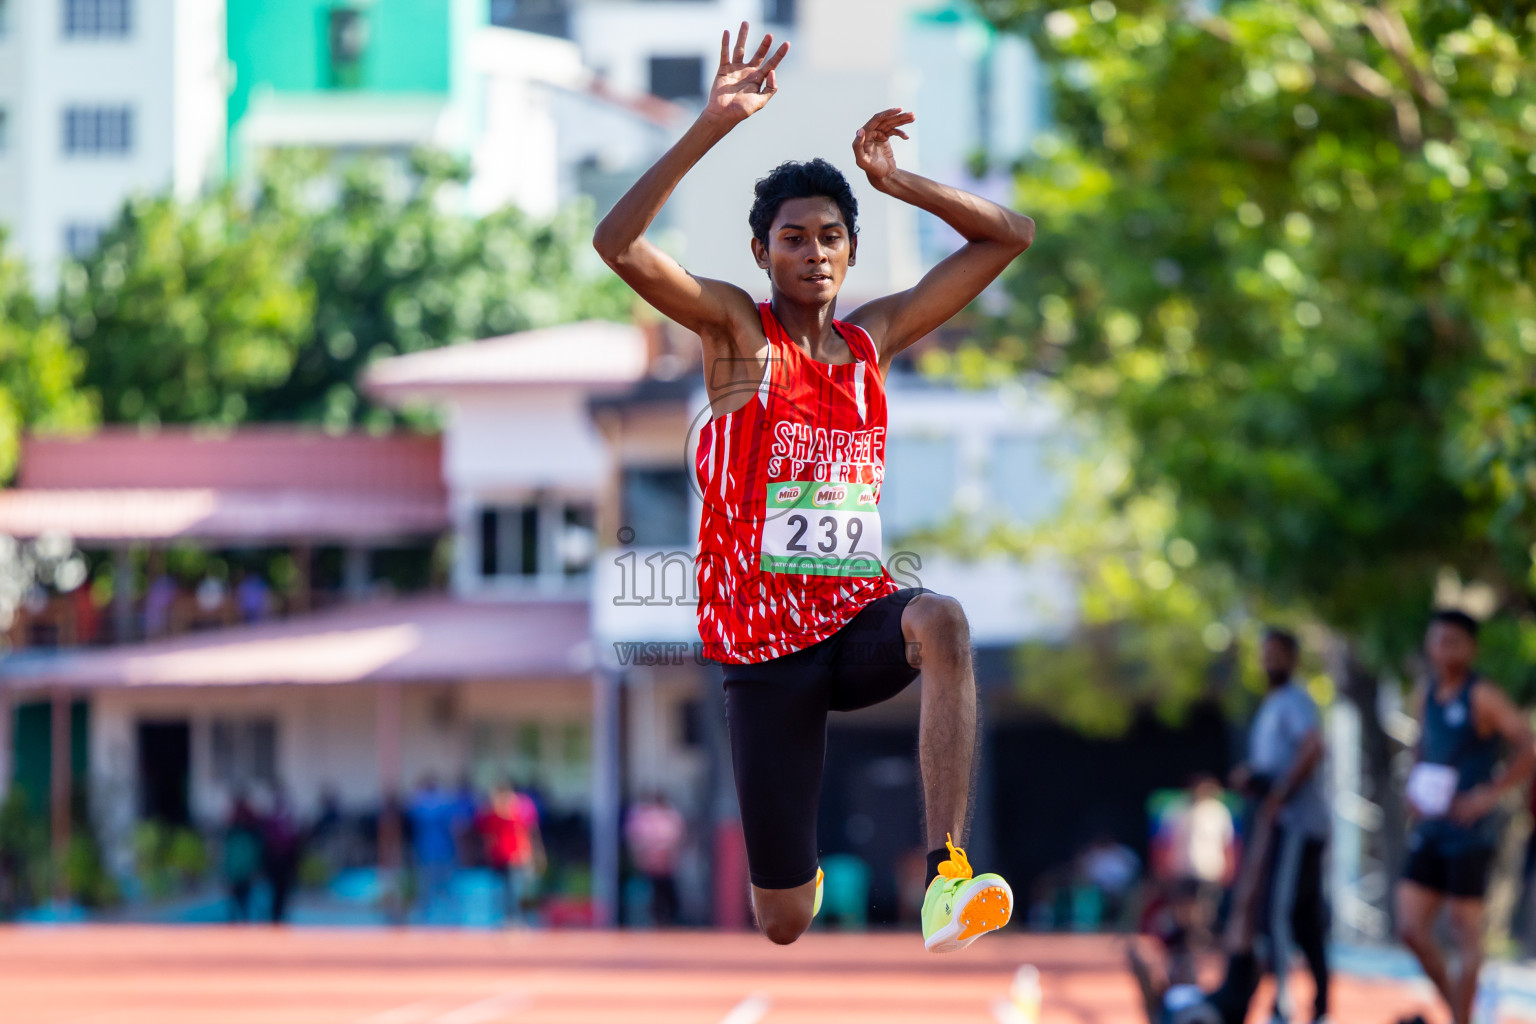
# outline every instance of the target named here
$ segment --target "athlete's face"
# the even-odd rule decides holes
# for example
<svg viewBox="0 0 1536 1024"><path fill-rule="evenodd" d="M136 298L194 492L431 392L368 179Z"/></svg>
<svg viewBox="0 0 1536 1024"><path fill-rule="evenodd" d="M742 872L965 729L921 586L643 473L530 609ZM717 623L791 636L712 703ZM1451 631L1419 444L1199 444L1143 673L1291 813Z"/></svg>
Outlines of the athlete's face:
<svg viewBox="0 0 1536 1024"><path fill-rule="evenodd" d="M852 236L836 203L825 197L788 199L782 203L770 228L766 245L754 237L751 245L759 267L767 271L776 290L793 301L814 304L830 302L837 295L848 269L855 261L856 237Z"/></svg>
<svg viewBox="0 0 1536 1024"><path fill-rule="evenodd" d="M1451 623L1437 621L1432 623L1426 635L1426 655L1438 674L1451 673L1462 674L1470 667L1476 655L1476 642L1466 631Z"/></svg>

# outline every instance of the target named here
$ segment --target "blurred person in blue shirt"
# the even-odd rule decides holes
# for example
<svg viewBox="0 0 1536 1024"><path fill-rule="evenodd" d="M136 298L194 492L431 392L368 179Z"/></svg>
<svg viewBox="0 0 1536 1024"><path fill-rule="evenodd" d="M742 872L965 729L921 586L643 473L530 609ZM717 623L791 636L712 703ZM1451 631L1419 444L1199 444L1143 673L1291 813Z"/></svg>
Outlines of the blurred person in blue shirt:
<svg viewBox="0 0 1536 1024"><path fill-rule="evenodd" d="M431 922L443 914L451 915L451 884L458 860L458 834L460 827L461 802L458 796L442 789L435 774L429 772L425 774L407 809L410 821L413 858L420 885L420 904L426 918Z"/></svg>
<svg viewBox="0 0 1536 1024"><path fill-rule="evenodd" d="M1275 835L1257 906L1257 928L1268 940L1270 968L1277 977L1273 1020L1289 1021L1291 1010L1288 982L1292 945L1300 947L1315 982L1313 1021L1323 1021L1328 1017L1329 976L1326 948L1329 915L1323 885L1323 857L1331 819L1320 772L1324 751L1318 707L1296 676L1301 646L1293 633L1273 627L1266 631L1261 648L1262 667L1270 686L1250 729L1248 761L1234 772L1234 786L1275 814Z"/></svg>

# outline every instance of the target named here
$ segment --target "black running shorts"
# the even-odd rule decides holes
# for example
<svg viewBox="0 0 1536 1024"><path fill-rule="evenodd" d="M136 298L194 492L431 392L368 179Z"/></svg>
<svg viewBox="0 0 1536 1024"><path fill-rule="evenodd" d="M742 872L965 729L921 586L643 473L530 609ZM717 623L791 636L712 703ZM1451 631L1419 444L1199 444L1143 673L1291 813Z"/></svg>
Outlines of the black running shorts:
<svg viewBox="0 0 1536 1024"><path fill-rule="evenodd" d="M1488 890L1495 853L1494 848L1478 846L1444 849L1443 844L1433 838L1414 835L1410 840L1410 849L1404 873L1406 879L1446 897L1461 899L1484 899Z"/></svg>
<svg viewBox="0 0 1536 1024"><path fill-rule="evenodd" d="M828 711L853 711L888 700L909 685L920 672L909 663L900 620L907 603L926 590L911 587L872 601L838 632L810 647L762 663L724 665L725 702L734 772L752 885L765 889L788 889L814 880L819 862L816 828L825 751Z"/></svg>

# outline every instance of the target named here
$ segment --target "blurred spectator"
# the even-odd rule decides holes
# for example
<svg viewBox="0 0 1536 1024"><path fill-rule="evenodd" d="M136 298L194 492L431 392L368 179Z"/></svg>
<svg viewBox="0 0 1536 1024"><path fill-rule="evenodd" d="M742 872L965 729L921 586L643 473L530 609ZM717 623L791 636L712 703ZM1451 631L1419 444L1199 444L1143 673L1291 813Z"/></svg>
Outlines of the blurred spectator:
<svg viewBox="0 0 1536 1024"><path fill-rule="evenodd" d="M234 597L239 620L245 623L254 623L264 620L270 615L272 602L270 588L261 576L242 569L237 574Z"/></svg>
<svg viewBox="0 0 1536 1024"><path fill-rule="evenodd" d="M143 604L143 629L146 637L160 636L170 631L172 623L172 615L178 592L177 581L165 570L163 555L155 551L150 557L149 578Z"/></svg>
<svg viewBox="0 0 1536 1024"><path fill-rule="evenodd" d="M630 809L625 831L631 857L638 871L650 883L652 920L657 927L669 927L677 923L678 903L676 880L676 866L679 852L686 834L686 823L681 813L660 792L651 792Z"/></svg>
<svg viewBox="0 0 1536 1024"><path fill-rule="evenodd" d="M1115 925L1120 922L1130 896L1140 876L1142 862L1133 851L1106 833L1093 841L1079 859L1079 874L1084 881L1099 893L1102 900L1102 923Z"/></svg>
<svg viewBox="0 0 1536 1024"><path fill-rule="evenodd" d="M86 580L69 592L68 597L71 607L73 622L73 643L83 645L90 644L95 640L100 624L100 612L96 604L90 583Z"/></svg>
<svg viewBox="0 0 1536 1024"><path fill-rule="evenodd" d="M272 808L263 822L263 869L271 890L271 922L282 924L287 918L289 900L297 877L302 848L300 829L283 787L279 786L274 789Z"/></svg>
<svg viewBox="0 0 1536 1024"><path fill-rule="evenodd" d="M480 832L475 826L483 804L468 772L460 774L453 796L453 805L451 813L453 830L459 847L457 857L458 864L468 866L485 864L485 853Z"/></svg>
<svg viewBox="0 0 1536 1024"><path fill-rule="evenodd" d="M509 924L528 924L528 903L536 893L539 880L547 867L537 808L532 798L509 784L493 792L487 807L478 815L475 823L478 834L483 838L487 860L491 867L502 875L506 888L506 914Z"/></svg>
<svg viewBox="0 0 1536 1024"><path fill-rule="evenodd" d="M339 795L333 785L327 783L321 787L319 809L308 831L306 846L324 867L327 877L344 868L354 865L355 830L344 815Z"/></svg>
<svg viewBox="0 0 1536 1024"><path fill-rule="evenodd" d="M411 828L412 851L420 885L421 907L428 919L433 920L440 914L452 914L452 879L457 863L457 828L459 807L457 797L441 789L434 773L426 773L407 810Z"/></svg>
<svg viewBox="0 0 1536 1024"><path fill-rule="evenodd" d="M1235 873L1235 826L1231 813L1221 798L1222 790L1214 778L1205 775L1195 780L1187 803L1174 815L1169 842L1170 871L1177 896L1179 922L1187 930L1191 946L1198 951L1213 944L1215 919L1225 886Z"/></svg>
<svg viewBox="0 0 1536 1024"><path fill-rule="evenodd" d="M1326 944L1329 914L1324 887L1323 861L1332 818L1319 769L1325 754L1318 708L1297 674L1301 647L1295 635L1280 628L1267 629L1261 647L1262 666L1270 687L1250 728L1248 761L1234 770L1234 785L1276 814L1276 830L1262 890L1274 898L1259 901L1259 931L1268 938L1269 965L1276 977L1275 1017L1289 1016L1292 1010L1288 981L1293 944L1301 949L1314 980L1314 1020L1328 1017L1329 969Z"/></svg>
<svg viewBox="0 0 1536 1024"><path fill-rule="evenodd" d="M190 627L195 630L214 628L224 625L228 609L226 604L227 592L224 582L212 575L203 578L198 584L193 595L193 613Z"/></svg>
<svg viewBox="0 0 1536 1024"><path fill-rule="evenodd" d="M222 852L222 874L229 896L231 921L248 921L251 915L250 899L253 884L262 867L263 853L263 841L260 821L243 793L235 797L225 829Z"/></svg>

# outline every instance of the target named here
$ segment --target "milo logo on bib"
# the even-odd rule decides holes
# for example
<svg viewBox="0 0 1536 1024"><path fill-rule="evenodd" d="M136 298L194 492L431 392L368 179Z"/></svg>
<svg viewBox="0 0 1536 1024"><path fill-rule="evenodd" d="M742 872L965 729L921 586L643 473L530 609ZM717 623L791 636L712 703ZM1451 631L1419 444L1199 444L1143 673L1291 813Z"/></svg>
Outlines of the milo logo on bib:
<svg viewBox="0 0 1536 1024"><path fill-rule="evenodd" d="M762 571L825 576L876 577L881 574L881 527L874 484L859 483L833 484L809 481L767 484L765 519L760 550L760 564Z"/></svg>

